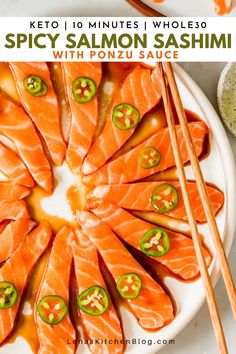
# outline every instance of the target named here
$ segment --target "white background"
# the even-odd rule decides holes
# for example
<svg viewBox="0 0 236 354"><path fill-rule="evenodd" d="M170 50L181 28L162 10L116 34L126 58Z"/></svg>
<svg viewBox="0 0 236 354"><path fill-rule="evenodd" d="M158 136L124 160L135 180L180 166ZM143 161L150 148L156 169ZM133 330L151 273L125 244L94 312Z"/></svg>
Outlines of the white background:
<svg viewBox="0 0 236 354"><path fill-rule="evenodd" d="M54 15L58 16L62 15L69 16L77 15L84 16L92 15L111 16L137 16L137 13L132 9L122 0L102 0L103 4L108 4L101 6L101 0L59 0L55 1L43 0L38 1L26 0L0 0L0 16L14 16L41 15L46 16ZM207 308L205 304L202 309L198 314L181 334L177 336L176 343L173 347L169 346L158 353L163 354L216 354L217 350ZM216 63L212 64L208 63L185 63L181 65L192 77L197 82L208 97L217 110L216 97L216 89L220 73L224 65L223 63ZM216 294L222 317L227 339L229 346L229 353L234 354L236 351L236 336L235 323L233 320L226 296L222 279L220 279L216 287ZM236 236L231 251L229 261L233 274L235 282L236 280ZM236 159L236 139L229 132L228 134L235 157ZM84 9L83 3L87 3L87 9L78 12L78 6ZM109 4L114 3L112 10ZM95 11L91 4L91 3L95 5ZM91 8L93 8L93 13L91 12ZM64 9L67 5L67 10Z"/></svg>

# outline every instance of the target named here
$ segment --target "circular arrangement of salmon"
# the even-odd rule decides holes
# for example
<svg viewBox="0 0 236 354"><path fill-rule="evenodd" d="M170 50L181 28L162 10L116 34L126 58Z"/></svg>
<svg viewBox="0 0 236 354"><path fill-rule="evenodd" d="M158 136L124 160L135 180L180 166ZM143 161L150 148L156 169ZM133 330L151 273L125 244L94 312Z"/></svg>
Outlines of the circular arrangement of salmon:
<svg viewBox="0 0 236 354"><path fill-rule="evenodd" d="M224 15L230 12L232 8L232 4L233 4L232 0L211 0L214 4L216 13L219 15ZM166 0L151 0L157 3L161 3L165 1Z"/></svg>
<svg viewBox="0 0 236 354"><path fill-rule="evenodd" d="M127 336L123 329L120 306L126 306L143 330L156 331L174 321L176 312L173 302L174 294L170 294L163 281L162 273L183 282L195 281L199 276L199 269L189 228L181 190L177 175L171 143L161 99L157 70L138 63L30 63L13 63L0 63L0 170L1 174L0 189L0 344L4 345L23 333L23 328L30 328L29 342L34 353L56 353L59 347L61 353L76 353L80 336L87 338L89 351L97 354L125 352L124 340ZM42 206L35 196L53 198L57 184L64 183L55 173L59 166L65 166L78 183L68 189L67 196L73 195L73 200L70 204L74 222L45 213L39 214ZM207 158L210 147L208 125L193 113L187 111L189 127L199 159ZM206 219L195 181L189 181L188 186L197 223L205 223ZM224 194L215 186L208 184L207 188L215 216L224 205ZM176 121L176 126L183 162L188 165L189 158L180 127ZM213 259L210 250L203 244L204 254L208 267ZM64 210L63 200L59 198L57 207ZM25 314L26 303L30 308L30 314ZM186 233L181 232L184 223Z"/></svg>

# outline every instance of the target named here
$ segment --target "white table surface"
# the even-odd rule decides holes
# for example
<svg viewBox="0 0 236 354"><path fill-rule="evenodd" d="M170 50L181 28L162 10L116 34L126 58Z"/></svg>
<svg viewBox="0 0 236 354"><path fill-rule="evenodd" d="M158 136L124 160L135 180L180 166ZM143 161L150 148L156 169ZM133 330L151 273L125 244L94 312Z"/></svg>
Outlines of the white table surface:
<svg viewBox="0 0 236 354"><path fill-rule="evenodd" d="M102 16L138 16L137 12L129 7L124 1L110 0L87 0L88 7L86 11L82 6L83 0L59 0L55 1L43 0L38 1L26 0L0 0L0 16L41 16L96 16L97 12L94 8L98 7L100 15L102 6ZM166 346L159 354L216 354L217 350L211 323L206 305L205 304L198 314L184 330L175 339L175 345ZM183 63L181 65L199 85L211 102L217 111L216 92L219 76L225 63ZM235 323L232 317L222 279L220 279L215 290L222 318L230 354L236 354L236 328ZM229 257L229 261L235 282L236 282L236 236ZM228 134L236 160L236 139L229 132ZM111 2L113 2L113 6L111 10ZM92 14L91 9L94 9Z"/></svg>

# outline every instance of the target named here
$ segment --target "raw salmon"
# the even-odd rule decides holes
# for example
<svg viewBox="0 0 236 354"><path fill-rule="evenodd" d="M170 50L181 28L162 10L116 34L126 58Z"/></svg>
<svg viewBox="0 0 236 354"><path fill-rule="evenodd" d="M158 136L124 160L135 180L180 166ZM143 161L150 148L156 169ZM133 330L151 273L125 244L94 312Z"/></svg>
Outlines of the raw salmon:
<svg viewBox="0 0 236 354"><path fill-rule="evenodd" d="M66 92L63 80L63 78L62 63L56 62L51 62L49 63L48 63L52 81L57 96L59 107L60 115L60 119L63 137L66 142L68 142L71 122L71 114L68 101L66 96Z"/></svg>
<svg viewBox="0 0 236 354"><path fill-rule="evenodd" d="M22 218L8 224L0 235L1 248L0 249L0 263L4 261L12 255L13 253L17 248L23 241L26 235L28 234L35 224L34 222L28 219L24 219Z"/></svg>
<svg viewBox="0 0 236 354"><path fill-rule="evenodd" d="M128 244L140 251L140 242L145 233L149 230L157 227L157 226L144 221L134 216L130 213L121 208L108 204L103 203L92 211L104 222L123 240ZM192 239L182 234L167 230L161 228L166 231L170 239L170 251L163 256L155 257L151 257L152 260L157 262L167 268L171 272L185 280L191 279L199 275L199 269ZM211 255L205 247L204 250L204 255L208 266L211 261Z"/></svg>
<svg viewBox="0 0 236 354"><path fill-rule="evenodd" d="M223 15L229 12L231 12L230 11L232 7L232 0L213 0L213 1L215 5L215 10L218 15ZM153 0L153 2L160 3L164 2L166 0Z"/></svg>
<svg viewBox="0 0 236 354"><path fill-rule="evenodd" d="M142 282L142 287L138 297L131 300L124 300L130 308L142 328L152 330L160 328L172 321L174 317L173 312L173 308L170 299L161 287L140 265L133 257L117 237L114 235L109 227L101 221L92 213L85 211L77 211L77 217L82 227L83 232L87 235L94 244L98 250L105 263L107 268L116 282L123 275L129 273L134 273L139 276Z"/></svg>
<svg viewBox="0 0 236 354"><path fill-rule="evenodd" d="M93 316L81 310L80 313L87 338L91 341L89 348L92 353L97 354L119 354L124 352L122 343L123 337L122 331L119 319L110 297L109 297L107 289L100 270L97 251L96 249L87 236L76 230L76 237L73 243L73 250L75 270L77 282L78 292L80 294L92 286L99 286L106 290L109 298L109 307L104 313L99 316ZM105 339L109 338L113 343L105 343ZM100 338L102 342L100 343L96 343L96 339Z"/></svg>
<svg viewBox="0 0 236 354"><path fill-rule="evenodd" d="M15 152L6 147L2 144L0 142L0 171L10 179L16 182L16 183L24 185L28 187L32 187L34 186L34 182L28 170L21 159L18 156Z"/></svg>
<svg viewBox="0 0 236 354"><path fill-rule="evenodd" d="M0 201L12 201L25 198L26 197L31 193L30 189L24 186L19 185L15 183L2 181L4 182L0 182Z"/></svg>
<svg viewBox="0 0 236 354"><path fill-rule="evenodd" d="M0 133L2 134L14 142L19 154L29 170L35 181L43 188L48 191L51 191L52 185L52 176L50 166L44 153L42 145L35 128L31 120L22 108L1 96L0 97Z"/></svg>
<svg viewBox="0 0 236 354"><path fill-rule="evenodd" d="M159 186L163 184L169 184L177 190L179 199L177 207L165 213L164 214L177 219L187 220L187 216L179 181L159 181L157 182L143 182L131 184L109 185L103 185L96 187L93 191L88 194L89 205L91 206L99 200L119 206L128 209L143 211L157 211L153 206L151 202L151 196L153 191ZM206 222L206 218L197 186L195 182L188 182L188 188L195 216L198 222ZM207 188L208 194L211 201L212 209L215 215L221 208L224 202L224 194L220 191L212 186L208 185Z"/></svg>
<svg viewBox="0 0 236 354"><path fill-rule="evenodd" d="M90 174L105 164L105 163L115 152L119 150L124 143L131 137L135 129L121 130L114 125L111 118L113 109L120 104L126 103L130 104L138 110L141 118L152 108L159 103L161 97L159 85L152 81L152 71L146 68L137 66L126 77L122 86L114 99L113 104L109 113L109 117L101 133L93 144L83 164L83 172L85 175Z"/></svg>
<svg viewBox="0 0 236 354"><path fill-rule="evenodd" d="M98 90L102 75L102 70L101 63L75 62L73 63L67 62L62 64L64 72L64 80L72 115L71 127L70 130L69 141L66 158L69 166L72 172L76 173L80 172L83 160L87 153L91 144L92 139L94 135L98 120L98 95L96 94L93 99L86 103L79 103L74 99L72 91L72 86L75 80L79 77L83 77L92 79L96 86L97 90Z"/></svg>
<svg viewBox="0 0 236 354"><path fill-rule="evenodd" d="M10 65L16 80L17 86L22 103L28 113L42 136L46 144L53 161L57 165L61 165L65 155L66 147L62 137L59 116L59 109L57 99L50 77L50 73L47 64L43 62L13 63L13 61ZM37 75L46 83L48 90L46 95L39 97L34 96L25 89L23 83L26 78L31 75Z"/></svg>
<svg viewBox="0 0 236 354"><path fill-rule="evenodd" d="M21 200L17 200L15 201L0 201L0 222L2 222L4 220L16 220L21 218L25 218L26 219L30 217L29 213L27 209L27 205L25 201Z"/></svg>
<svg viewBox="0 0 236 354"><path fill-rule="evenodd" d="M215 10L218 15L223 15L229 13L232 7L232 2L233 4L232 0L213 0L213 1L215 5Z"/></svg>
<svg viewBox="0 0 236 354"><path fill-rule="evenodd" d="M3 220L5 221L0 222L0 234L4 231L6 227L9 223L11 221L7 220Z"/></svg>
<svg viewBox="0 0 236 354"><path fill-rule="evenodd" d="M28 235L12 255L5 263L0 270L0 281L6 281L14 284L18 292L18 297L15 305L7 309L0 309L0 343L2 343L9 335L13 329L16 317L24 289L27 284L31 271L41 255L44 252L48 245L51 237L51 229L47 223L42 223Z"/></svg>
<svg viewBox="0 0 236 354"><path fill-rule="evenodd" d="M48 263L37 297L37 305L41 298L45 296L55 295L62 297L67 305L69 304L69 285L72 260L72 244L74 233L72 229L68 227L63 227L55 237L49 258ZM37 309L35 309L35 317L40 345L38 353L42 354L57 353L61 353L66 354L75 352L75 344L71 343L76 339L76 333L71 321L68 312L61 322L55 325L51 325L44 322L39 315Z"/></svg>
<svg viewBox="0 0 236 354"><path fill-rule="evenodd" d="M21 103L16 86L14 77L11 70L6 62L1 62L0 65L0 90L3 94L5 96L12 100L20 105Z"/></svg>
<svg viewBox="0 0 236 354"><path fill-rule="evenodd" d="M154 135L128 152L107 164L91 175L84 177L84 182L88 184L98 185L101 184L118 184L135 181L166 169L175 165L175 161L172 150L169 132L168 128L162 128ZM189 123L189 128L193 139L196 152L198 156L201 154L205 138L208 132L208 128L204 122L195 122L193 123ZM159 164L155 167L149 169L141 167L139 163L139 157L144 148L149 147L150 146L154 147L161 153L161 159ZM184 160L185 164L189 159L187 151L180 126L176 126L183 162Z"/></svg>

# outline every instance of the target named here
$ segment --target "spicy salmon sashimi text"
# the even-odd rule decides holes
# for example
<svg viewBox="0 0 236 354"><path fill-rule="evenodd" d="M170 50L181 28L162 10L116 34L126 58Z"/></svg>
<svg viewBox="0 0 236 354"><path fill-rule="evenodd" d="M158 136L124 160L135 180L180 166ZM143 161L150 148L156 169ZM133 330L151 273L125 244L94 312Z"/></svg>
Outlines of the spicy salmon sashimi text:
<svg viewBox="0 0 236 354"><path fill-rule="evenodd" d="M22 63L13 62L0 64L0 311L0 344L6 346L22 336L27 341L34 354L78 354L85 349L94 354L122 354L131 349L133 344L129 344L131 334L159 331L166 326L176 326L175 318L182 310L175 306L175 284L194 282L199 278L200 273L178 176L159 85L159 69L143 63L89 62L77 62L57 63L34 62ZM211 133L206 123L190 111L186 111L190 131L198 159L207 161L211 151ZM196 182L191 180L187 183L197 223L206 223L206 218ZM214 180L206 183L213 212L218 219L224 211L224 193L213 185ZM177 134L183 161L188 172L189 156L178 120L175 116ZM208 268L213 262L213 257L203 234L202 239L204 257ZM166 281L166 276L174 278L173 282Z"/></svg>

